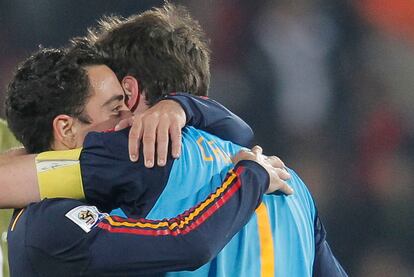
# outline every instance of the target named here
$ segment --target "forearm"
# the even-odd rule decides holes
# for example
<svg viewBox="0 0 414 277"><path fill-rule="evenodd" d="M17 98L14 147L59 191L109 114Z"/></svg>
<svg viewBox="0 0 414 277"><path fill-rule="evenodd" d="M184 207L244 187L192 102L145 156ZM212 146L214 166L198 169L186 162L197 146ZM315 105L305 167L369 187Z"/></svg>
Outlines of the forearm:
<svg viewBox="0 0 414 277"><path fill-rule="evenodd" d="M31 246L29 253L37 271L47 273L51 276L61 273L62 268L72 269L75 275L82 273L88 276L114 275L119 276L134 276L144 274L153 274L178 270L193 270L214 257L248 221L261 201L262 196L268 187L269 179L267 172L259 165L249 160L240 163L230 172L217 190L185 212L172 218L161 220L150 220L114 217L100 212L94 206L86 206L80 201L68 199L48 199L28 209L19 220L25 224L17 224L11 235L10 242L20 241L19 232L19 228L26 228L25 233L29 234L26 244ZM50 222L54 222L54 228L45 228Z"/></svg>
<svg viewBox="0 0 414 277"><path fill-rule="evenodd" d="M140 274L151 274L168 271L183 270L194 270L215 257L219 252L229 241L248 221L261 201L263 194L268 186L269 180L268 175L262 167L252 161L244 161L228 174L220 187L202 202L193 208L174 218L160 221L130 220L108 217L98 224L99 231L98 236L94 238L94 246L89 248L93 254L91 269L97 272L101 270L110 270L115 267L114 260L101 257L101 253L108 251L124 262L122 266L118 263L118 272L128 272L133 271ZM141 250L134 255L130 255L138 246Z"/></svg>
<svg viewBox="0 0 414 277"><path fill-rule="evenodd" d="M228 140L245 147L251 147L254 135L252 130L249 125L236 115L219 103L211 99L202 97L197 97L184 93L178 93L167 96L166 99L170 99L179 103L185 111L187 118L187 125L206 131L219 137L225 140Z"/></svg>
<svg viewBox="0 0 414 277"><path fill-rule="evenodd" d="M17 208L24 207L30 203L40 201L35 162L35 155L25 155L23 156L10 156L6 158L2 155L0 166L0 174L1 178L0 185L0 208Z"/></svg>
<svg viewBox="0 0 414 277"><path fill-rule="evenodd" d="M26 148L20 147L19 148L15 148L1 154L0 155L0 166L6 164L13 162L13 159L20 156L26 155L27 153L25 149Z"/></svg>

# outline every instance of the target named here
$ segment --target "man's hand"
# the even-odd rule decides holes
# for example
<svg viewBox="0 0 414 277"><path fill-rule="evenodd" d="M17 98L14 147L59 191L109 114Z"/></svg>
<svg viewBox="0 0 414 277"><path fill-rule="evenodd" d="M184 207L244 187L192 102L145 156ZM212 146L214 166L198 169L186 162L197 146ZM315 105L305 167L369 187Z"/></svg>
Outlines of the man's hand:
<svg viewBox="0 0 414 277"><path fill-rule="evenodd" d="M181 151L181 129L185 126L186 120L186 116L182 107L176 102L172 100L163 100L144 112L129 119L123 120L119 123L115 129L118 130L131 126L129 137L129 152L131 161L137 161L139 158L139 148L142 139L143 147L143 151L145 166L149 168L154 167L155 146L157 155L157 164L163 167L166 163L168 151L169 137L171 138L171 153L174 158L179 158Z"/></svg>
<svg viewBox="0 0 414 277"><path fill-rule="evenodd" d="M293 194L293 190L285 181L291 177L284 167L284 163L276 156L272 156L268 157L262 154L263 150L260 146L254 146L251 151L241 150L237 155L232 158L234 164L242 160L250 160L258 163L268 172L270 179L269 183L269 187L266 193L272 193L279 190L287 195Z"/></svg>

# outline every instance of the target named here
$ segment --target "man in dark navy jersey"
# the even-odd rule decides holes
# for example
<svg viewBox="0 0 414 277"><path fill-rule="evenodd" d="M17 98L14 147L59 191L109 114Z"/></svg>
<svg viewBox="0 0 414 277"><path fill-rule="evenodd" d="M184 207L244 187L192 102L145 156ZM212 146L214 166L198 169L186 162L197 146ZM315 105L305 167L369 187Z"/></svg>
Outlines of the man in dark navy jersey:
<svg viewBox="0 0 414 277"><path fill-rule="evenodd" d="M144 220L137 216L133 218L110 216L104 212L106 206L97 204L100 209L80 201L60 198L52 200L46 199L16 212L10 226L8 238L10 247L10 268L12 276L55 276L59 274L66 276L132 276L178 270L193 270L212 259L247 221L260 203L264 192L272 192L280 187L280 182L271 162L264 159L259 148L254 148L252 152L241 152L234 160L236 165L222 181L221 185L200 201L182 213L164 220ZM13 130L22 141L28 151L35 152L49 149L56 150L73 149L83 142L86 131L102 128L101 122L114 124L121 112L126 110L123 98L123 92L113 73L91 52L76 49L69 50L44 49L35 54L21 65L8 89L8 116ZM67 175L61 181L60 187L71 182L72 170L77 167L73 157L82 150L75 149L68 151L59 151L54 154L64 158L56 162L53 155L44 160L46 154L42 154L37 163L37 169L40 179L52 171ZM43 137L38 137L25 127L29 116L42 131ZM147 180L147 186L162 187L162 174ZM54 101L65 101L69 106L55 105ZM53 131L46 131L50 124ZM71 85L75 80L78 86Z"/></svg>

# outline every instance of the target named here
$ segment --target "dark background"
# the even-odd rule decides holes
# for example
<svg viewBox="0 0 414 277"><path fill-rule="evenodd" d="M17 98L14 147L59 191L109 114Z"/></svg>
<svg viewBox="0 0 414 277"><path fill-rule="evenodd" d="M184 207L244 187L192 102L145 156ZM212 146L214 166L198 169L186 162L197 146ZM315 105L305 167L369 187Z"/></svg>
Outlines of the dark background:
<svg viewBox="0 0 414 277"><path fill-rule="evenodd" d="M312 191L328 231L328 238L334 251L351 276L414 276L414 219L413 215L414 147L414 93L414 3L410 0L340 0L336 1L310 0L258 1L214 0L196 1L171 1L186 5L201 24L211 39L212 54L212 80L210 96L220 101L251 124L257 135L257 142L270 154L276 154L301 175ZM4 116L3 101L4 89L17 63L40 46L63 46L71 36L84 34L86 27L92 25L104 14L118 14L126 16L163 3L161 1L47 0L1 0L0 6L0 115Z"/></svg>

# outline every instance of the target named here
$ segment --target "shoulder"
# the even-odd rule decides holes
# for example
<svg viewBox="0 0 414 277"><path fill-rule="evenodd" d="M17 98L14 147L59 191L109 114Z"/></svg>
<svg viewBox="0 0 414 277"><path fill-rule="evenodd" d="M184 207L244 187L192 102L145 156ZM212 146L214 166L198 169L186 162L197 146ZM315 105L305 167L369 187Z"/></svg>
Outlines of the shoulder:
<svg viewBox="0 0 414 277"><path fill-rule="evenodd" d="M94 229L96 225L105 215L101 213L93 206L87 206L83 202L75 200L62 198L60 199L47 199L28 207L26 225L26 243L25 247L28 257L38 272L43 272L49 276L56 276L65 271L69 276L74 276L86 268L89 262L89 245L90 239L94 232L89 232Z"/></svg>
<svg viewBox="0 0 414 277"><path fill-rule="evenodd" d="M130 128L127 128L119 131L101 132L90 132L86 137L83 144L82 156L89 154L100 156L110 156L124 159L129 161L128 150L128 137Z"/></svg>
<svg viewBox="0 0 414 277"><path fill-rule="evenodd" d="M77 231L67 218L65 220L65 214L81 202L74 200L59 200L55 199L51 200L46 199L38 203L34 203L19 211L16 211L11 222L8 236L8 240L10 251L10 260L13 266L20 266L27 265L28 261L37 268L41 264L52 263L59 253L63 253L73 245L74 238L79 237L82 229L78 228L81 231Z"/></svg>
<svg viewBox="0 0 414 277"><path fill-rule="evenodd" d="M95 224L98 219L100 214L95 207L86 205L81 201L69 199L46 199L36 204L30 205L27 209L26 213L27 221L26 219L27 236L26 234L27 245L46 250L55 250L61 246L68 245L82 237ZM93 218L94 222L90 222Z"/></svg>

